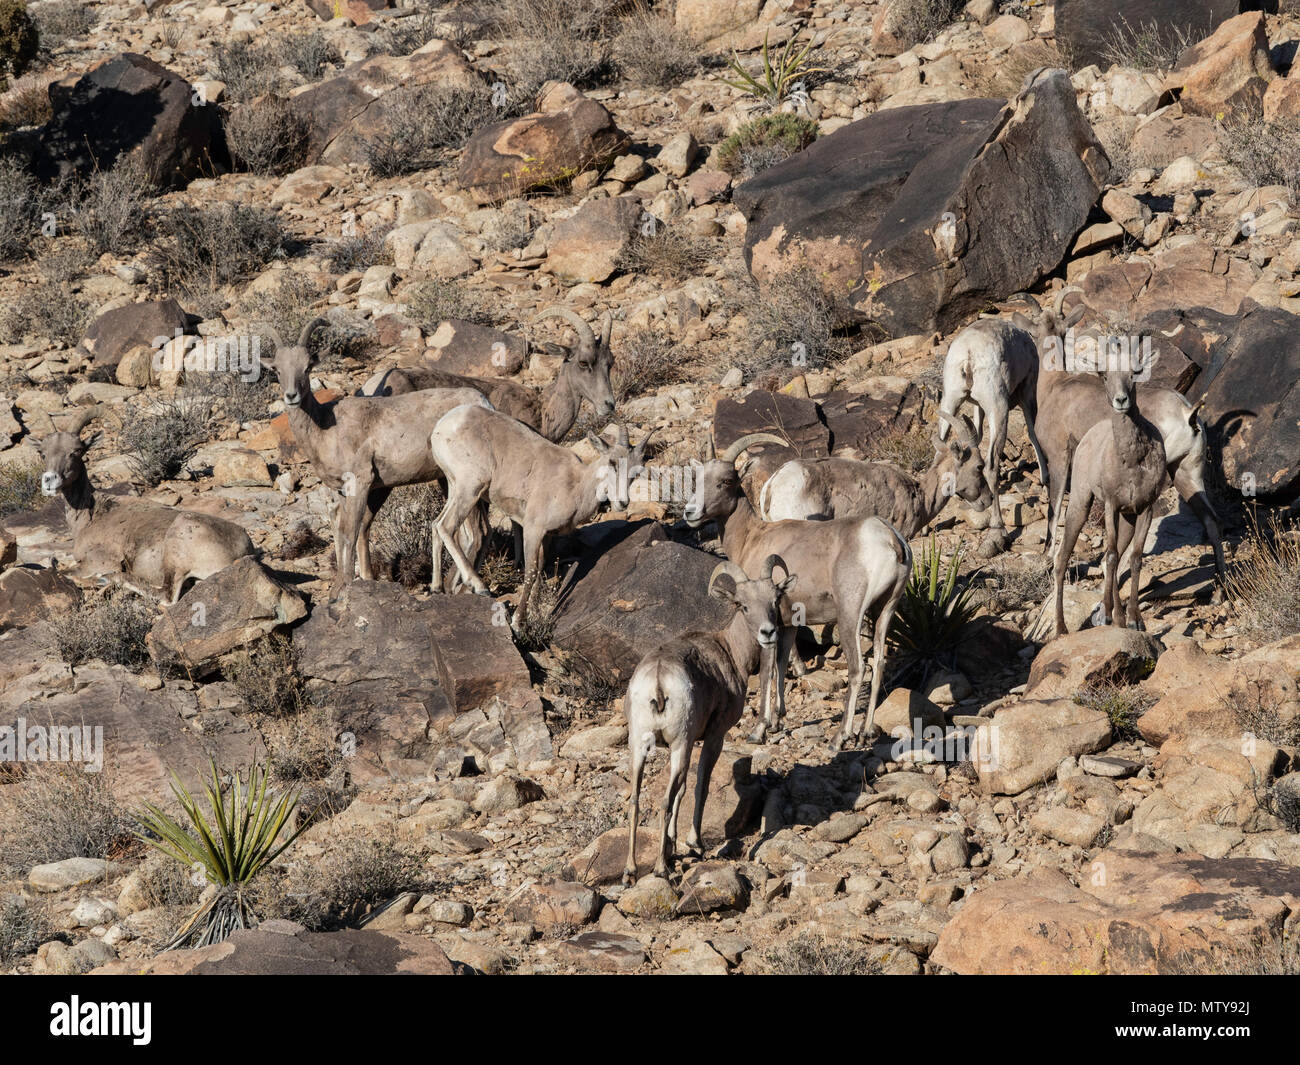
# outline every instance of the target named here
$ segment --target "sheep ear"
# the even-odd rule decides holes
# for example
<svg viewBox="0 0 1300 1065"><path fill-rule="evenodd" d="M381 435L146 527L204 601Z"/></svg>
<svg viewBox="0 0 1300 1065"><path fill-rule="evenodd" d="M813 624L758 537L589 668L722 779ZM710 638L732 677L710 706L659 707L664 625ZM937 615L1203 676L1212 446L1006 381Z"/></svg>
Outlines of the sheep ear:
<svg viewBox="0 0 1300 1065"><path fill-rule="evenodd" d="M1012 313L1011 320L1016 327L1031 333L1035 330L1035 324L1023 314L1017 311Z"/></svg>
<svg viewBox="0 0 1300 1065"><path fill-rule="evenodd" d="M1079 304L1065 316L1062 322L1063 327L1068 328L1076 324L1082 317L1086 309L1085 304Z"/></svg>
<svg viewBox="0 0 1300 1065"><path fill-rule="evenodd" d="M735 594L736 586L735 579L728 573L721 573L710 583L709 594L714 598L735 604Z"/></svg>
<svg viewBox="0 0 1300 1065"><path fill-rule="evenodd" d="M793 574L789 574L781 581L776 585L782 594L786 594L794 587L797 582L797 575Z"/></svg>
<svg viewBox="0 0 1300 1065"><path fill-rule="evenodd" d="M99 443L102 437L102 432L95 432L89 439L79 442L78 454L83 455Z"/></svg>
<svg viewBox="0 0 1300 1065"><path fill-rule="evenodd" d="M598 453L603 455L608 453L610 449L610 445L603 439L592 432L588 432L586 439L596 449Z"/></svg>

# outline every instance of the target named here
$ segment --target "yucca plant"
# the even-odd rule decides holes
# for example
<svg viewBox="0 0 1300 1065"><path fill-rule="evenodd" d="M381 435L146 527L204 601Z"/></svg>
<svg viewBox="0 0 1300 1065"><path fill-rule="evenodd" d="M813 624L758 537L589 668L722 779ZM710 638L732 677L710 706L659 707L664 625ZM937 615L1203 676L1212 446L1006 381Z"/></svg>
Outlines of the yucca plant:
<svg viewBox="0 0 1300 1065"><path fill-rule="evenodd" d="M748 93L765 102L771 107L777 107L786 99L795 83L815 74L827 72L825 68L807 66L808 58L813 46L811 40L796 52L798 34L792 36L773 63L769 50L768 35L766 32L762 49L763 71L762 80L755 78L740 63L738 54L734 52L727 65L737 75L737 79L722 79L727 84Z"/></svg>
<svg viewBox="0 0 1300 1065"><path fill-rule="evenodd" d="M960 546L945 565L933 533L926 547L914 555L912 572L890 632L902 673L920 670L922 681L937 664L949 668L955 664L955 653L965 627L972 619L976 608L972 601L972 589L969 582L958 588L962 553Z"/></svg>
<svg viewBox="0 0 1300 1065"><path fill-rule="evenodd" d="M206 815L173 772L171 786L189 827L151 803L135 817L145 831L138 833L141 840L188 868L200 872L208 884L215 885L218 891L187 920L164 950L185 946L200 947L220 942L236 931L259 923L251 908L247 892L248 883L290 846L307 826L309 818L281 842L277 841L299 803L299 792L267 793L268 771L255 763L250 769L246 784L237 773L228 791L224 795L215 761L210 761L211 780L204 786L209 811Z"/></svg>

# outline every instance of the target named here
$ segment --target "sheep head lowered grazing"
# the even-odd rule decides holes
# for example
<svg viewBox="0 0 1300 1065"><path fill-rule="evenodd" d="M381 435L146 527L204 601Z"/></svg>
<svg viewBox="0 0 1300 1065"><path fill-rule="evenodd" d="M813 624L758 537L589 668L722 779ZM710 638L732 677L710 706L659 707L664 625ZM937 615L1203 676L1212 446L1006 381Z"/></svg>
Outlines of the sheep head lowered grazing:
<svg viewBox="0 0 1300 1065"><path fill-rule="evenodd" d="M35 442L45 462L41 490L48 496L63 494L67 519L74 536L73 554L83 569L98 576L115 572L165 593L173 603L178 600L187 582L212 576L241 558L256 552L244 528L223 519L143 500L113 496L97 500L85 466L84 457L98 439L97 435L83 442L79 433L101 410L93 407L82 413L66 428Z"/></svg>
<svg viewBox="0 0 1300 1065"><path fill-rule="evenodd" d="M866 664L859 645L863 620L869 611L875 611L873 671L865 732L871 732L880 689L888 630L911 573L912 553L905 539L889 524L874 516L816 521L789 520L764 523L744 493L735 461L743 450L759 442L786 444L778 437L760 432L740 438L718 458L711 458L696 470L695 491L683 517L695 528L715 519L721 527L723 552L752 577L760 574L768 556L778 554L800 578L799 606L803 624L837 623L850 671L843 727L835 745L842 746L855 736L854 715L865 677ZM765 670L760 690L764 716L752 740L760 743L784 714L784 670L794 643L793 610L786 604L775 670ZM773 700L772 679L777 687Z"/></svg>
<svg viewBox="0 0 1300 1065"><path fill-rule="evenodd" d="M340 494L334 514L336 577L331 593L335 598L359 568L362 579L374 579L367 538L372 521L394 487L440 480L443 474L428 448L429 435L441 417L456 407L473 403L490 410L490 402L477 390L466 388L432 389L387 398L347 397L322 405L311 391L311 368L315 361L309 347L312 334L327 321L319 317L306 325L295 345L277 345L274 367L283 393L289 425L296 442L324 484ZM471 542L470 553L476 553L484 524L481 513L461 533Z"/></svg>
<svg viewBox="0 0 1300 1065"><path fill-rule="evenodd" d="M951 417L939 410L940 425L951 424L955 429L948 440L937 439L931 467L918 479L891 464L839 458L789 460L766 481L760 495L760 511L765 521L795 519L816 520L874 515L894 526L906 540L915 536L939 515L949 498L959 497L981 512L988 509L993 499L985 479L985 468L974 426L963 414Z"/></svg>
<svg viewBox="0 0 1300 1065"><path fill-rule="evenodd" d="M709 595L731 603L735 610L727 626L716 632L693 632L659 646L640 661L629 682L624 711L628 726L631 772L628 855L623 878L625 885L634 882L639 799L645 762L655 745L667 746L670 752L669 780L661 806L661 834L653 875L666 878L674 857L678 816L694 743L702 742L692 823L685 845L692 854L702 854L702 820L710 778L728 731L743 716L748 680L777 641L781 623L780 602L798 580L774 554L763 561L760 576L752 580L735 563L723 562L714 569L709 582ZM786 573L780 581L773 576L778 567Z"/></svg>
<svg viewBox="0 0 1300 1065"><path fill-rule="evenodd" d="M598 417L608 417L616 408L610 374L613 359L609 346L612 316L605 314L600 340L586 322L568 308L555 307L544 312L534 320L558 317L572 325L577 335L577 345L567 350L555 380L540 393L515 381L503 378L483 378L459 375L428 365L388 370L374 375L362 388L359 394L367 396L390 396L433 388L472 387L487 395L494 408L520 421L553 443L562 440L577 421L583 399L588 402Z"/></svg>
<svg viewBox="0 0 1300 1065"><path fill-rule="evenodd" d="M438 422L430 437L431 452L448 479L447 503L432 528L451 555L463 579L479 595L490 593L451 534L485 496L523 530L525 575L512 626L519 632L526 620L529 601L540 579L546 540L551 534L568 532L589 520L606 501L621 509L627 506L627 486L642 465L649 435L632 449L625 426L620 426L617 444L610 445L596 436L587 437L600 455L588 465L567 448L553 444L515 420L495 411L469 406L453 410ZM440 551L435 547L432 591L441 591L442 580ZM626 463L628 476L621 476Z"/></svg>

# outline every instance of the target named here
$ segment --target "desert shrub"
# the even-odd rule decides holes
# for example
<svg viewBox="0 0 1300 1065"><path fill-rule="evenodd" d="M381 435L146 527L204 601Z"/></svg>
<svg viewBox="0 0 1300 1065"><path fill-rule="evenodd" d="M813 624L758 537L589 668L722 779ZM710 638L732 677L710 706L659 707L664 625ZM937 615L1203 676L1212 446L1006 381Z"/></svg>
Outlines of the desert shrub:
<svg viewBox="0 0 1300 1065"><path fill-rule="evenodd" d="M319 81L330 67L341 62L340 53L321 31L316 30L309 33L282 36L275 44L275 50L282 64L292 67L309 82Z"/></svg>
<svg viewBox="0 0 1300 1065"><path fill-rule="evenodd" d="M769 108L775 109L801 89L806 92L813 78L827 73L826 68L814 66L812 42L801 42L797 33L790 37L783 47L771 48L766 31L761 52L761 68L751 73L741 62L739 57L735 52L727 64L733 77L723 79L725 83L759 100Z"/></svg>
<svg viewBox="0 0 1300 1065"><path fill-rule="evenodd" d="M53 0L43 4L31 14L37 30L41 47L48 51L60 47L69 41L86 35L96 24L98 16L90 6L78 0Z"/></svg>
<svg viewBox="0 0 1300 1065"><path fill-rule="evenodd" d="M1285 528L1275 522L1260 526L1256 521L1238 552L1237 561L1229 578L1227 591L1237 610L1239 628L1253 639L1265 644L1300 632L1300 531Z"/></svg>
<svg viewBox="0 0 1300 1065"><path fill-rule="evenodd" d="M37 56L40 46L39 34L35 23L29 14L22 0L0 0L0 88L7 87L8 79L21 76Z"/></svg>
<svg viewBox="0 0 1300 1065"><path fill-rule="evenodd" d="M862 944L848 939L832 939L806 932L770 947L762 956L761 970L773 975L878 975L883 971L878 955Z"/></svg>
<svg viewBox="0 0 1300 1065"><path fill-rule="evenodd" d="M173 52L179 50L187 34L187 24L179 20L165 21L159 29L161 43L164 47Z"/></svg>
<svg viewBox="0 0 1300 1065"><path fill-rule="evenodd" d="M327 548L330 544L321 537L307 520L303 519L294 524L285 535L283 545L278 556L288 561L314 555Z"/></svg>
<svg viewBox="0 0 1300 1065"><path fill-rule="evenodd" d="M1142 23L1134 26L1121 16L1121 22L1106 35L1101 49L1102 67L1119 66L1154 72L1167 71L1174 66L1180 54L1198 39L1198 35L1185 27L1170 23L1163 25L1154 22Z"/></svg>
<svg viewBox="0 0 1300 1065"><path fill-rule="evenodd" d="M320 248L318 254L329 263L332 271L338 274L363 271L373 266L391 262L391 251L385 240L392 227L386 226L375 226L365 232L339 238Z"/></svg>
<svg viewBox="0 0 1300 1065"><path fill-rule="evenodd" d="M17 342L28 336L45 338L70 347L79 342L92 316L93 309L89 302L65 285L27 286L0 311L0 336L10 343Z"/></svg>
<svg viewBox="0 0 1300 1065"><path fill-rule="evenodd" d="M1139 738L1137 727L1138 720L1155 702L1154 697L1134 686L1105 681L1091 684L1075 693L1074 702L1089 709L1104 713L1109 720L1113 735L1119 740L1131 740Z"/></svg>
<svg viewBox="0 0 1300 1065"><path fill-rule="evenodd" d="M144 214L153 191L142 164L132 157L128 157L109 170L98 171L84 182L77 185L65 199L72 226L83 238L94 258L106 253L116 256L127 254L137 248L145 233Z"/></svg>
<svg viewBox="0 0 1300 1065"><path fill-rule="evenodd" d="M534 96L544 83L551 80L569 82L580 88L592 88L604 82L614 73L612 34L621 0L501 0L500 21L505 34L513 43L510 64L515 81L525 96Z"/></svg>
<svg viewBox="0 0 1300 1065"><path fill-rule="evenodd" d="M651 274L669 281L682 282L698 274L712 260L713 246L707 239L693 235L684 225L658 224L649 233L639 233L619 257L618 268L627 271Z"/></svg>
<svg viewBox="0 0 1300 1065"><path fill-rule="evenodd" d="M536 215L523 200L514 200L502 206L483 226L480 235L486 245L494 251L503 252L524 248L532 241L536 224Z"/></svg>
<svg viewBox="0 0 1300 1065"><path fill-rule="evenodd" d="M54 286L62 286L85 276L95 259L91 249L86 242L79 240L53 242L40 254L37 265L40 272L45 281Z"/></svg>
<svg viewBox="0 0 1300 1065"><path fill-rule="evenodd" d="M21 79L15 82L0 105L0 125L10 128L17 128L41 125L52 117L52 109L45 83L41 80Z"/></svg>
<svg viewBox="0 0 1300 1065"><path fill-rule="evenodd" d="M962 551L959 546L945 565L936 539L933 533L927 546L914 554L912 571L888 637L897 650L895 660L901 673L919 671L923 679L936 667L953 667L956 651L975 612L972 587L960 578Z"/></svg>
<svg viewBox="0 0 1300 1065"><path fill-rule="evenodd" d="M809 268L796 268L770 279L761 291L750 281L745 288L741 310L750 323L750 341L743 352L737 352L737 361L749 373L797 368L801 371L820 367L850 354L849 340L840 335L840 315L834 303L814 273Z"/></svg>
<svg viewBox="0 0 1300 1065"><path fill-rule="evenodd" d="M897 0L891 7L890 28L906 49L931 41L947 26L951 24L961 6L960 0Z"/></svg>
<svg viewBox="0 0 1300 1065"><path fill-rule="evenodd" d="M411 319L427 333L435 331L442 321L455 319L490 325L496 323L497 317L485 304L468 291L458 281L443 279L432 279L408 289L404 296Z"/></svg>
<svg viewBox="0 0 1300 1065"><path fill-rule="evenodd" d="M158 401L150 410L126 421L122 428L120 444L129 467L137 479L150 486L176 478L201 444L206 441L212 407L202 397L183 394Z"/></svg>
<svg viewBox="0 0 1300 1065"><path fill-rule="evenodd" d="M225 128L227 141L236 167L263 175L282 175L299 167L305 159L311 133L310 122L287 101L272 95L254 105L236 108L227 119Z"/></svg>
<svg viewBox="0 0 1300 1065"><path fill-rule="evenodd" d="M274 42L257 44L245 39L235 39L215 46L214 57L217 78L225 84L228 98L236 104L278 89L281 78L279 68L282 61L280 51Z"/></svg>
<svg viewBox="0 0 1300 1065"><path fill-rule="evenodd" d="M163 859L160 855L151 854L135 869L144 899L151 907L189 906L197 902L202 888L193 882L192 871L180 866L177 862Z"/></svg>
<svg viewBox="0 0 1300 1065"><path fill-rule="evenodd" d="M1045 602L1053 587L1052 561L1044 555L1005 555L995 560L990 569L994 584L990 597L990 609L994 611L1020 609Z"/></svg>
<svg viewBox="0 0 1300 1065"><path fill-rule="evenodd" d="M286 878L281 891L269 904L277 916L301 923L309 929L318 931L353 926L371 909L408 890L422 890L428 882L421 859L389 838L375 839L349 837L331 841L324 855L318 860L294 868Z"/></svg>
<svg viewBox="0 0 1300 1065"><path fill-rule="evenodd" d="M371 169L382 178L434 168L442 162L448 152L461 148L477 130L501 116L486 85L470 87L442 85L400 87L386 96L378 131L365 143L365 157Z"/></svg>
<svg viewBox="0 0 1300 1065"><path fill-rule="evenodd" d="M0 964L10 964L20 958L35 951L55 934L53 927L40 911L17 894L0 896Z"/></svg>
<svg viewBox="0 0 1300 1065"><path fill-rule="evenodd" d="M623 338L611 371L611 381L617 400L621 402L672 384L681 383L687 379L686 366L688 355L684 348L649 329L641 329L629 334Z"/></svg>
<svg viewBox="0 0 1300 1065"><path fill-rule="evenodd" d="M567 655L563 670L550 673L550 679L572 707L576 702L579 711L570 715L571 720L582 720L607 714L614 700L624 694L627 679L621 681L609 669L585 654L573 650ZM545 644L539 645L539 649L549 645L550 633ZM550 632L554 631L554 622L550 623ZM526 629L533 622L530 615Z"/></svg>
<svg viewBox="0 0 1300 1065"><path fill-rule="evenodd" d="M1273 687L1257 680L1252 680L1233 685L1223 700L1242 731L1279 747L1300 746L1300 715L1292 716L1282 712L1282 699Z"/></svg>
<svg viewBox="0 0 1300 1065"><path fill-rule="evenodd" d="M1034 71L1043 67L1056 68L1066 65L1057 47L1052 43L1037 38L1019 45L1000 57L996 63L980 64L972 73L976 95L991 97L1009 97L1019 92L1027 76Z"/></svg>
<svg viewBox="0 0 1300 1065"><path fill-rule="evenodd" d="M342 310L329 318L326 326L318 330L312 341L321 366L328 367L346 360L365 361L376 346L377 340L373 323L352 311Z"/></svg>
<svg viewBox="0 0 1300 1065"><path fill-rule="evenodd" d="M285 343L294 343L307 323L320 314L316 304L324 293L319 284L309 276L294 272L285 272L272 286L261 288L245 296L238 305L239 315L257 326L268 326L279 334ZM268 335L267 340L273 342Z"/></svg>
<svg viewBox="0 0 1300 1065"><path fill-rule="evenodd" d="M339 730L330 709L323 706L312 706L298 714L261 723L260 729L268 749L270 769L277 780L296 784L325 780L342 764L342 753L338 738Z"/></svg>
<svg viewBox="0 0 1300 1065"><path fill-rule="evenodd" d="M22 511L38 509L42 504L41 478L43 471L39 464L7 462L0 465L0 516Z"/></svg>
<svg viewBox="0 0 1300 1065"><path fill-rule="evenodd" d="M212 289L251 277L284 253L287 237L276 212L267 209L240 203L222 203L210 207L180 206L163 213L156 222L150 261L155 283L162 291L178 288L185 291Z"/></svg>
<svg viewBox="0 0 1300 1065"><path fill-rule="evenodd" d="M1300 201L1300 123L1293 119L1279 119L1270 123L1244 112L1233 112L1220 123L1218 140L1225 156L1239 171L1250 185L1284 185L1288 190L1292 205Z"/></svg>
<svg viewBox="0 0 1300 1065"><path fill-rule="evenodd" d="M0 159L0 261L13 262L29 254L31 245L40 229L41 195L34 179L13 159Z"/></svg>
<svg viewBox="0 0 1300 1065"><path fill-rule="evenodd" d="M717 154L718 166L743 181L773 166L805 148L817 138L819 130L817 123L803 116L783 112L759 117L743 124L719 145Z"/></svg>
<svg viewBox="0 0 1300 1065"><path fill-rule="evenodd" d="M185 380L186 392L207 407L209 422L236 422L240 424L262 420L269 416L269 407L277 398L277 388L273 376L260 372L256 379L246 381L241 374L230 372L188 372Z"/></svg>
<svg viewBox="0 0 1300 1065"><path fill-rule="evenodd" d="M226 670L226 674L236 692L251 712L270 717L287 717L302 714L309 706L305 678L299 670L296 650L290 638L276 634L264 638L255 645L236 654Z"/></svg>
<svg viewBox="0 0 1300 1065"><path fill-rule="evenodd" d="M613 52L620 75L631 84L650 87L665 88L677 85L694 75L701 67L700 53L693 41L676 29L672 19L665 14L643 7L619 21Z"/></svg>
<svg viewBox="0 0 1300 1065"><path fill-rule="evenodd" d="M125 666L136 671L151 660L146 640L154 622L154 610L151 604L138 595L123 589L113 590L103 596L87 600L68 613L53 620L50 630L54 651L71 667L93 660Z"/></svg>
<svg viewBox="0 0 1300 1065"><path fill-rule="evenodd" d="M438 9L437 0L427 0L417 5L411 14L386 20L375 33L379 49L394 56L407 56L435 38L446 40L459 50L467 50L487 21L473 9L458 10Z"/></svg>
<svg viewBox="0 0 1300 1065"><path fill-rule="evenodd" d="M6 811L8 824L0 860L6 868L24 873L33 866L76 857L118 857L132 842L132 820L113 795L106 772L86 773L81 766L46 763L28 766L20 783L5 788L13 794Z"/></svg>
<svg viewBox="0 0 1300 1065"><path fill-rule="evenodd" d="M417 587L428 582L432 574L432 521L440 514L446 498L438 485L430 484L397 487L383 505L372 524L370 540L373 559L379 570L407 587Z"/></svg>
<svg viewBox="0 0 1300 1065"><path fill-rule="evenodd" d="M932 434L919 422L905 430L893 427L872 436L866 445L865 460L891 463L911 474L919 474L929 469L934 459L935 447Z"/></svg>

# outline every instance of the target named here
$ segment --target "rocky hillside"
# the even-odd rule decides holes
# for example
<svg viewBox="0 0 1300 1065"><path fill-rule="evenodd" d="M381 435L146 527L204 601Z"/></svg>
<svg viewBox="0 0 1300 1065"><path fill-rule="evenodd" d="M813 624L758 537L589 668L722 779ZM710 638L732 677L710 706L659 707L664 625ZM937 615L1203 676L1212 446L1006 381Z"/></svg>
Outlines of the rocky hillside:
<svg viewBox="0 0 1300 1065"><path fill-rule="evenodd" d="M1292 972L1300 881L1300 541L1300 234L1300 10L1198 0L1139 5L1096 0L489 0L116 3L0 0L0 631L0 969L20 973L113 971L866 973ZM890 463L918 480L949 447L934 440L949 342L981 317L1040 326L1055 309L1105 349L1142 353L1144 377L1197 403L1205 481L1165 484L1143 551L1143 632L1099 623L1106 526L1094 507L1062 591L1068 634L1052 639L1053 580L1045 550L1049 498L1021 409L1012 409L998 485L1005 530L945 488L937 515L912 541L915 577L891 639L874 737L835 752L849 670L842 648L801 641L783 727L754 743L757 678L706 794L703 853L652 876L668 758L657 750L643 785L636 883L624 887L630 766L622 701L640 657L672 637L725 624L730 612L707 593L721 531L682 520L700 461L757 432L741 475L750 500L785 459L843 457ZM553 538L527 625L507 625L521 586L508 517L493 508L479 570L492 596L432 592L431 524L445 499L439 484L404 484L376 499L366 580L337 569L335 526L351 495L290 423L304 409L282 358L317 317L303 389L321 405L421 370L464 375L589 463L625 427L635 444L653 431L648 469L589 522ZM298 801L284 832L303 832L246 885L256 930L235 933L235 948L163 950L194 911L229 894L139 837L146 803L184 821L174 789L245 780L257 765ZM189 576L176 603L129 551L68 495L81 463L100 515L160 504L235 523L256 549ZM1199 515L1222 527L1226 580ZM385 439L424 440L416 420Z"/></svg>

